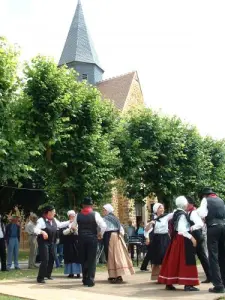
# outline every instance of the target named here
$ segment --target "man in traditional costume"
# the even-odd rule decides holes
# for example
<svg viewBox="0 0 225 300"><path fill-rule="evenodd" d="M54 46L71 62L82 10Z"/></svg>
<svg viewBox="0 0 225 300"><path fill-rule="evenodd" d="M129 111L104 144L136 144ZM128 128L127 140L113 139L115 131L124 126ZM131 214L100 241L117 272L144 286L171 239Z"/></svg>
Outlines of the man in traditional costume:
<svg viewBox="0 0 225 300"><path fill-rule="evenodd" d="M83 203L83 208L80 213L78 213L74 220L72 228L75 229L78 227L78 235L79 251L82 268L83 278L83 286L93 287L95 285L94 278L95 280L96 264L97 249L98 241L98 226L100 229L100 234L99 238L102 238L103 235L107 226L105 222L98 212L93 211L93 200L89 197L85 197Z"/></svg>
<svg viewBox="0 0 225 300"><path fill-rule="evenodd" d="M209 289L209 292L214 293L225 293L225 212L224 201L216 195L216 194L210 187L204 187L198 196L202 199L200 206L197 211L200 217L205 219L207 227L207 241L210 267L212 276L211 280L214 286L214 287Z"/></svg>
<svg viewBox="0 0 225 300"><path fill-rule="evenodd" d="M207 283L211 282L211 275L208 257L204 246L204 237L202 231L204 224L197 211L195 206L194 205L194 200L190 197L187 196L188 203L188 213L193 226L192 227L192 234L196 240L197 242L196 252L197 256L200 261L206 276L206 280L202 281L202 283Z"/></svg>
<svg viewBox="0 0 225 300"><path fill-rule="evenodd" d="M39 267L39 271L37 279L37 282L43 284L45 283L45 278L52 280L51 276L53 268L55 258L55 254L54 247L55 246L57 229L64 228L69 225L70 221L60 222L54 217L56 213L54 207L50 205L45 207L43 211L43 217L38 219L37 224L34 228L34 233L38 235L37 242L38 240L38 246L41 263Z"/></svg>
<svg viewBox="0 0 225 300"><path fill-rule="evenodd" d="M186 212L188 205L188 200L183 196L181 196L176 199L176 203L177 209L174 213L172 221L173 232L171 238L171 243L168 249L163 262L159 275L158 282L162 284L166 284L166 290L173 290L177 289L172 284L177 284L184 285L184 291L199 291L195 286L199 285L198 273L196 265L195 252L195 248L197 243L194 237L190 234L191 230L191 223L188 215Z"/></svg>
<svg viewBox="0 0 225 300"><path fill-rule="evenodd" d="M103 237L105 254L106 256L109 277L108 280L112 283L122 283L123 281L122 276L127 275L131 275L135 273L133 266L132 261L130 257L124 240L122 236L124 235L124 230L120 223L119 219L113 214L114 209L111 204L107 204L103 206L104 221L106 222L107 227Z"/></svg>
<svg viewBox="0 0 225 300"><path fill-rule="evenodd" d="M82 273L82 270L79 258L78 245L78 234L77 230L73 230L71 225L75 218L76 214L74 210L70 210L67 214L71 223L70 224L67 229L63 230L63 234L61 236L61 240L63 245L64 263L64 274L68 274L68 278L74 278L75 273L77 278L80 278L80 274Z"/></svg>
<svg viewBox="0 0 225 300"><path fill-rule="evenodd" d="M149 249L152 267L152 271L151 280L157 280L163 260L167 250L170 243L170 238L169 233L168 222L172 219L173 215L173 213L167 214L165 214L164 205L160 203L155 203L153 207L154 216L154 220L153 220L146 226L145 230L147 239L150 233L150 245Z"/></svg>

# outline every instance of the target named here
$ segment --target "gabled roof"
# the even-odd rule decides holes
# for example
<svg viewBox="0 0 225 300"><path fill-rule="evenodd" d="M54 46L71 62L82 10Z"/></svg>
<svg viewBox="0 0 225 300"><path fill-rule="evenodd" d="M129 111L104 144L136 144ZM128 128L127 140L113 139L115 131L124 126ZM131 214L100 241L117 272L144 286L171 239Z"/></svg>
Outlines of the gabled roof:
<svg viewBox="0 0 225 300"><path fill-rule="evenodd" d="M134 78L135 75L136 77L136 72L132 72L123 75L105 80L98 83L97 82L97 87L103 96L105 98L110 99L119 110L123 110L132 82Z"/></svg>
<svg viewBox="0 0 225 300"><path fill-rule="evenodd" d="M91 63L96 65L101 69L97 54L95 50L94 45L91 38L87 28L83 12L82 6L80 0L78 0L77 6L68 34L60 60L59 65L66 64L72 62L78 62Z"/></svg>

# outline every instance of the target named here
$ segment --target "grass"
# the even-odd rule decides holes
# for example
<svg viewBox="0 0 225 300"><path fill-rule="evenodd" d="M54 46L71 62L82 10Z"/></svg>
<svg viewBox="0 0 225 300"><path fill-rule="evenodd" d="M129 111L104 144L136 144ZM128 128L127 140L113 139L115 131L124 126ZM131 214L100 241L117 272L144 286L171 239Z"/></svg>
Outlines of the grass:
<svg viewBox="0 0 225 300"><path fill-rule="evenodd" d="M24 261L28 260L29 254L29 250L20 250L19 253L19 261Z"/></svg>
<svg viewBox="0 0 225 300"><path fill-rule="evenodd" d="M12 296L8 296L6 295L0 294L0 300L24 300L24 298L20 298Z"/></svg>
<svg viewBox="0 0 225 300"><path fill-rule="evenodd" d="M0 281L3 280L15 280L23 278L26 279L33 279L37 277L38 269L23 269L19 270L11 270L8 272L0 272ZM54 277L55 275L62 276L64 275L64 268L56 268L58 269L53 269L53 271L52 276ZM98 265L97 267L97 271L106 271L106 266L104 265ZM0 300L2 300L1 298L0 296Z"/></svg>

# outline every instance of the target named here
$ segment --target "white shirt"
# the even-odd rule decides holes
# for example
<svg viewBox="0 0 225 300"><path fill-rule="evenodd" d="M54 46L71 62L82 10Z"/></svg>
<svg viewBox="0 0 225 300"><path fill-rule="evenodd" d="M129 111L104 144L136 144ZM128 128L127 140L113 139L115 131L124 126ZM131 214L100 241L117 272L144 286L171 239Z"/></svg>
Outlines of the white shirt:
<svg viewBox="0 0 225 300"><path fill-rule="evenodd" d="M98 212L94 212L95 214L95 220L97 224L100 229L100 232L102 236L106 230L107 226L105 222ZM77 220L77 214L72 224L73 227L78 227Z"/></svg>
<svg viewBox="0 0 225 300"><path fill-rule="evenodd" d="M35 227L34 228L34 233L38 235L41 234L41 231L46 228L46 224L43 218L39 218ZM54 219L55 221L58 229L67 227L69 225L70 221L66 221L62 222L58 221L55 217Z"/></svg>
<svg viewBox="0 0 225 300"><path fill-rule="evenodd" d="M0 238L4 238L4 234L3 233L1 223L0 225ZM4 224L3 225L4 227Z"/></svg>
<svg viewBox="0 0 225 300"><path fill-rule="evenodd" d="M190 219L194 224L195 225L191 226L191 231L198 230L203 228L204 224L197 211L198 210L193 210L193 211L189 213Z"/></svg>
<svg viewBox="0 0 225 300"><path fill-rule="evenodd" d="M173 213L171 213L161 218L160 219L160 220L155 222L154 229L154 233L157 234L165 234L169 232L168 226L168 222L172 219L173 215ZM153 229L153 225L149 223L145 228L144 234L146 238L149 238L149 234ZM157 216L156 217L157 219Z"/></svg>
<svg viewBox="0 0 225 300"><path fill-rule="evenodd" d="M197 210L198 215L203 219L206 217L207 217L208 213L208 208L207 199L205 198L203 198L201 202L200 206Z"/></svg>
<svg viewBox="0 0 225 300"><path fill-rule="evenodd" d="M34 232L34 228L36 227L36 223L35 225L32 221L29 221L25 226L25 231L30 235L34 235L35 233Z"/></svg>

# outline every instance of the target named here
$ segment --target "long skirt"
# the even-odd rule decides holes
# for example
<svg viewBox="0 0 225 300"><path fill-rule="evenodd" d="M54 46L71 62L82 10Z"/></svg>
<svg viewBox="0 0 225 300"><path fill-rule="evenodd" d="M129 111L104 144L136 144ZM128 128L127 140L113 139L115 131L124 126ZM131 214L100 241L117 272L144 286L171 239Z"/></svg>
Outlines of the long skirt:
<svg viewBox="0 0 225 300"><path fill-rule="evenodd" d="M106 232L104 236L104 246L109 240L109 245L105 247L105 248L108 253L106 253L109 278L116 278L120 276L128 275L132 275L135 273L132 262L130 257L125 243L121 236L118 233L114 232Z"/></svg>
<svg viewBox="0 0 225 300"><path fill-rule="evenodd" d="M160 272L160 268L164 258L167 250L170 243L170 239L169 234L154 234L151 242L150 243L151 258L152 268L151 280L157 280Z"/></svg>
<svg viewBox="0 0 225 300"><path fill-rule="evenodd" d="M68 263L70 264L65 264L64 269L64 274L81 274L82 272L81 264L73 263Z"/></svg>
<svg viewBox="0 0 225 300"><path fill-rule="evenodd" d="M176 284L183 285L187 285L194 286L199 285L198 273L195 260L195 251L190 240L182 236L177 234L174 238L168 249L162 264L160 272L158 279L158 282L163 284L170 285Z"/></svg>

